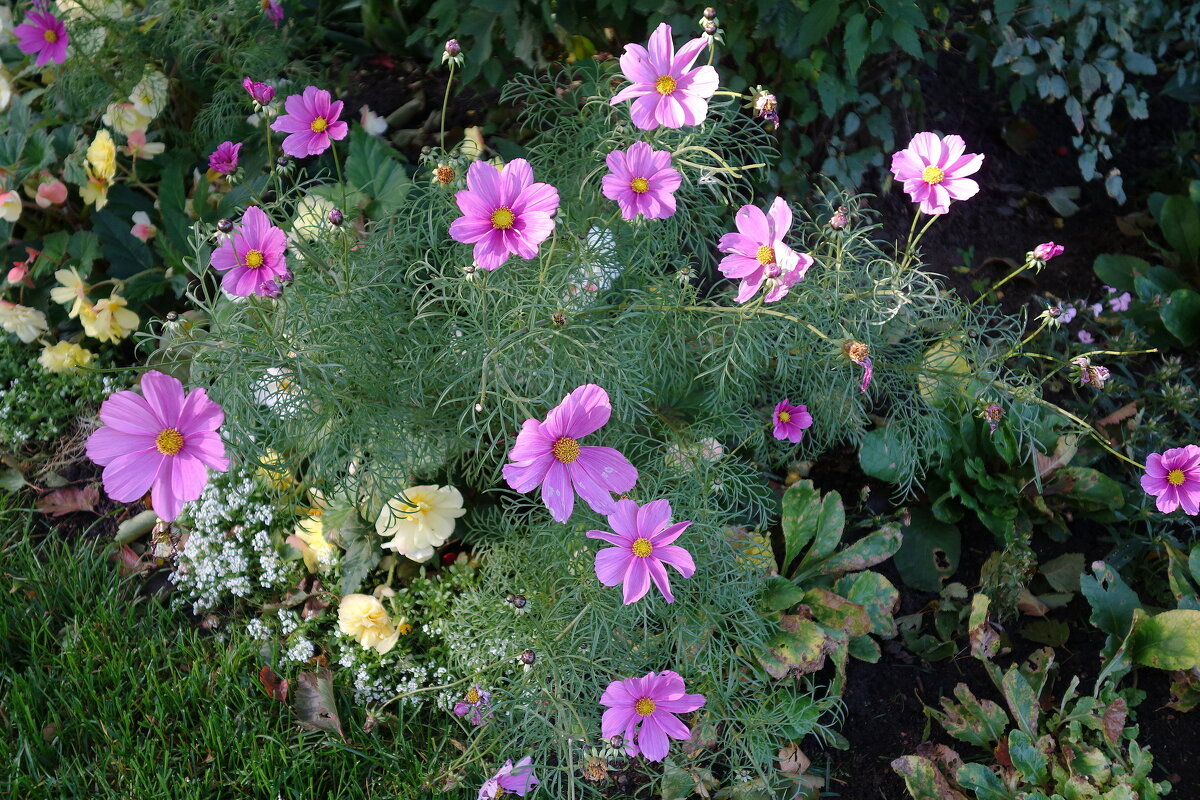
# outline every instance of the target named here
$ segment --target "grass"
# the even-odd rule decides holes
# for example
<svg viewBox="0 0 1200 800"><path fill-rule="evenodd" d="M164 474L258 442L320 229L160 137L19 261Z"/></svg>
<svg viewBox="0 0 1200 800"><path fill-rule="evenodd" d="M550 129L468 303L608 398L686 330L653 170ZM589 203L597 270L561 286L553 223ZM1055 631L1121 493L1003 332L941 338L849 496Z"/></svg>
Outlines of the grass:
<svg viewBox="0 0 1200 800"><path fill-rule="evenodd" d="M140 579L121 578L106 546L90 540L65 541L35 531L30 513L11 507L12 499L0 498L0 796L18 798L282 798L416 798L427 773L412 730L362 732L363 712L351 708L343 691L339 708L348 740L300 729L290 709L266 696L258 681L258 643L231 632L218 636L197 631L184 613L139 592Z"/></svg>

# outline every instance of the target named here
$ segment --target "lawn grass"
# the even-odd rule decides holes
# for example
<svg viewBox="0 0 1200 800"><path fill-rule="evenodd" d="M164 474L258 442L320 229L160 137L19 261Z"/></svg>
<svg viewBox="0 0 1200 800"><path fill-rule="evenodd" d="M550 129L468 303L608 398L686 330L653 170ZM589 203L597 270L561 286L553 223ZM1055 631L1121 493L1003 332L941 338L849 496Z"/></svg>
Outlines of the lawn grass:
<svg viewBox="0 0 1200 800"><path fill-rule="evenodd" d="M290 709L266 696L258 681L258 643L233 632L218 636L197 631L185 614L138 592L140 578L121 578L106 545L85 539L66 542L35 532L29 513L11 507L12 499L0 499L0 797L23 798L266 798L405 798L427 796L419 790L427 772L418 749L429 750L413 732L360 731L364 714L339 697L347 744L326 733L300 730Z"/></svg>

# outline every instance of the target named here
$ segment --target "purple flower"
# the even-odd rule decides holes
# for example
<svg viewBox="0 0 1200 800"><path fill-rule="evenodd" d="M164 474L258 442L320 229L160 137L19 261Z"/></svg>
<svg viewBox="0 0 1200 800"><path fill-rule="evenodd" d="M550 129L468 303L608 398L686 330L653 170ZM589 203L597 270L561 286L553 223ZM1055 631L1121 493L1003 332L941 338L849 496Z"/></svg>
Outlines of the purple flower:
<svg viewBox="0 0 1200 800"><path fill-rule="evenodd" d="M1073 306L1060 307L1060 312L1056 320L1057 323L1063 325L1070 323L1075 317L1077 313L1077 309Z"/></svg>
<svg viewBox="0 0 1200 800"><path fill-rule="evenodd" d="M245 77L243 83L244 89L249 93L253 100L261 106L265 106L271 103L275 95L275 89L265 83L253 81L250 77Z"/></svg>
<svg viewBox="0 0 1200 800"><path fill-rule="evenodd" d="M1080 329L1077 334L1078 339L1083 343L1089 345L1094 344L1095 340L1093 335L1087 331Z"/></svg>
<svg viewBox="0 0 1200 800"><path fill-rule="evenodd" d="M331 94L312 85L304 89L303 94L291 95L285 99L285 114L272 123L271 129L289 134L282 143L283 151L292 157L299 158L321 154L331 146L331 140L342 140L348 133L348 124L338 119L343 107L342 101L331 101Z"/></svg>
<svg viewBox="0 0 1200 800"><path fill-rule="evenodd" d="M685 125L699 125L707 116L708 102L718 88L718 75L711 65L692 69L692 64L708 44L703 38L692 39L675 54L670 25L662 22L649 38L648 49L636 44L628 44L620 60L623 75L633 83L611 99L611 106L632 99L631 117L634 125L643 130L652 130L660 126L678 129Z"/></svg>
<svg viewBox="0 0 1200 800"><path fill-rule="evenodd" d="M788 440L794 443L800 442L803 436L803 431L811 426L813 421L805 405L792 406L788 398L784 398L775 408L773 415L773 436L780 440Z"/></svg>
<svg viewBox="0 0 1200 800"><path fill-rule="evenodd" d="M517 492L526 493L541 484L543 501L557 522L567 522L573 510L576 492L596 513L611 514L617 506L609 493L629 491L637 480L637 471L622 454L613 448L580 445L578 439L596 431L607 423L611 414L611 406L606 391L593 383L579 387L566 396L560 404L549 411L544 422L533 419L526 420L509 455L511 462L503 467L503 475L509 486Z"/></svg>
<svg viewBox="0 0 1200 800"><path fill-rule="evenodd" d="M914 201L919 203L921 212L932 215L947 213L951 200L967 200L980 190L977 182L967 177L980 169L984 158L982 154L965 154L965 142L958 135L950 135L942 139L929 131L915 134L907 148L893 154L891 171Z"/></svg>
<svg viewBox="0 0 1200 800"><path fill-rule="evenodd" d="M1200 446L1188 445L1181 448L1168 449L1161 454L1153 453L1148 456L1145 473L1141 479L1141 485L1146 493L1156 498L1156 506L1161 513L1169 513L1182 506L1186 515L1195 516L1200 510Z"/></svg>
<svg viewBox="0 0 1200 800"><path fill-rule="evenodd" d="M493 800L507 794L514 794L520 796L524 796L540 783L532 770L532 759L529 755L514 764L509 760L490 778L482 785L476 800Z"/></svg>
<svg viewBox="0 0 1200 800"><path fill-rule="evenodd" d="M482 690L477 683L466 694L463 699L456 703L453 708L453 713L459 717L470 715L470 721L473 725L482 726L491 715L490 706L490 693Z"/></svg>
<svg viewBox="0 0 1200 800"><path fill-rule="evenodd" d="M104 425L91 434L86 445L87 457L103 467L103 483L108 496L117 502L134 502L151 490L154 512L165 521L172 521L179 515L183 503L198 499L208 480L206 467L221 472L229 469L223 442L216 431L225 418L221 406L208 399L205 389L197 389L186 395L179 380L157 371L149 371L142 376L141 385L144 397L126 389L110 395L101 406L99 416Z"/></svg>
<svg viewBox="0 0 1200 800"><path fill-rule="evenodd" d="M536 258L538 247L552 232L554 225L553 215L560 203L557 189L547 183L534 183L532 168L525 159L515 159L499 170L486 162L478 161L471 164L467 177L467 188L456 193L455 199L463 215L451 223L449 233L454 240L463 243L474 243L473 256L479 267L493 271L514 254L526 259Z"/></svg>
<svg viewBox="0 0 1200 800"><path fill-rule="evenodd" d="M219 145L209 158L209 169L225 176L237 170L239 153L243 143L234 144L230 141L225 141Z"/></svg>
<svg viewBox="0 0 1200 800"><path fill-rule="evenodd" d="M289 280L291 275L286 266L286 236L281 229L271 224L267 215L259 207L251 206L244 213L241 224L210 257L213 269L226 272L222 280L222 287L231 295L243 297L254 295L277 296L278 280Z"/></svg>
<svg viewBox="0 0 1200 800"><path fill-rule="evenodd" d="M273 22L277 30L285 15L282 5L276 0L261 0L261 6L267 17Z"/></svg>
<svg viewBox="0 0 1200 800"><path fill-rule="evenodd" d="M623 585L623 600L626 605L634 603L647 593L652 579L669 604L674 600L664 564L669 564L686 579L695 573L695 564L689 552L681 546L672 544L693 522L688 521L671 524L671 506L666 499L654 500L640 507L631 499L620 499L608 520L614 532L591 530L586 533L587 538L599 539L617 546L598 550L595 559L595 570L598 580L605 586Z"/></svg>
<svg viewBox="0 0 1200 800"><path fill-rule="evenodd" d="M1049 260L1061 254L1066 248L1051 241L1037 245L1032 252L1033 258L1039 261L1044 262Z"/></svg>
<svg viewBox="0 0 1200 800"><path fill-rule="evenodd" d="M1130 292L1124 292L1119 295L1109 299L1108 304L1111 310L1115 312L1123 312L1129 309L1132 298Z"/></svg>
<svg viewBox="0 0 1200 800"><path fill-rule="evenodd" d="M605 197L618 203L624 220L632 220L641 215L650 220L668 218L676 212L674 193L682 183L681 174L670 166L670 152L654 150L646 143L638 141L625 151L616 150L608 154L606 161L611 173L602 178L602 189Z"/></svg>
<svg viewBox="0 0 1200 800"><path fill-rule="evenodd" d="M46 10L31 10L24 23L14 28L13 33L17 37L19 50L27 54L37 54L35 65L40 67L52 62L59 65L65 61L70 38L63 23Z"/></svg>
<svg viewBox="0 0 1200 800"><path fill-rule="evenodd" d="M792 224L792 213L789 206L782 198L776 197L766 214L755 206L746 204L736 213L735 222L738 232L723 235L719 241L719 251L729 254L719 263L719 269L727 278L742 278L739 290L735 298L736 302L747 302L766 281L767 289L764 301L773 302L785 297L791 286L803 277L814 261L808 254L797 254L783 241Z"/></svg>
<svg viewBox="0 0 1200 800"><path fill-rule="evenodd" d="M602 714L602 737L621 736L626 744L626 752L634 757L640 752L649 761L662 761L668 753L669 745L668 737L680 740L689 740L692 732L674 715L694 711L705 704L706 698L700 694L686 694L683 678L673 671L665 670L659 674L650 671L645 677L612 681L605 690L600 700L601 705L609 707Z"/></svg>

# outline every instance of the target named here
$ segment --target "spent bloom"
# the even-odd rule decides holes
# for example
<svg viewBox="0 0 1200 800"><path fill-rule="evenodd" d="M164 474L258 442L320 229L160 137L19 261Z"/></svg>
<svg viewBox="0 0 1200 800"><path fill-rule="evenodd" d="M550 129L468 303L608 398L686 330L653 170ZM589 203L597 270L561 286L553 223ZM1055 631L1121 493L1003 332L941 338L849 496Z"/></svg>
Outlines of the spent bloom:
<svg viewBox="0 0 1200 800"><path fill-rule="evenodd" d="M1003 407L994 402L990 402L982 409L981 416L989 424L990 433L994 434L1003 418L1005 413Z"/></svg>
<svg viewBox="0 0 1200 800"><path fill-rule="evenodd" d="M950 135L942 139L930 132L922 132L915 135L906 148L893 154L891 171L914 201L920 204L920 211L931 215L946 214L951 201L968 199L980 191L977 182L967 177L980 169L984 158L982 154L965 153L965 141L957 135Z"/></svg>
<svg viewBox="0 0 1200 800"><path fill-rule="evenodd" d="M453 533L457 519L465 514L463 498L459 490L452 486L423 485L410 487L387 502L375 523L377 533L382 537L392 539L382 545L386 549L391 549L414 561L424 561L432 557L435 548L441 546Z"/></svg>
<svg viewBox="0 0 1200 800"><path fill-rule="evenodd" d="M14 28L12 33L18 38L18 47L25 54L36 55L35 66L42 67L49 63L60 64L65 61L70 38L63 23L47 11L37 8L35 3L35 9L30 11L24 23Z"/></svg>
<svg viewBox="0 0 1200 800"><path fill-rule="evenodd" d="M464 697L453 706L453 713L459 717L469 716L471 723L476 726L483 726L491 715L490 704L490 693L481 689L476 683L472 688L468 690Z"/></svg>
<svg viewBox="0 0 1200 800"><path fill-rule="evenodd" d="M651 672L643 677L612 681L605 690L600 700L601 705L608 707L602 715L602 737L622 736L628 755L635 756L640 752L647 760L659 762L667 755L669 747L668 737L680 740L689 740L692 732L674 715L694 711L705 704L706 698L700 694L686 694L683 678L673 671L665 670L658 674Z"/></svg>
<svg viewBox="0 0 1200 800"><path fill-rule="evenodd" d="M864 368L864 370L859 391L865 393L873 378L873 366L870 356L870 350L868 344L855 340L848 340L843 343L843 353L848 360Z"/></svg>
<svg viewBox="0 0 1200 800"><path fill-rule="evenodd" d="M238 166L239 152L243 145L242 143L235 144L230 141L224 141L209 156L208 164L211 171L222 175L228 175L234 172Z"/></svg>
<svg viewBox="0 0 1200 800"><path fill-rule="evenodd" d="M1079 379L1081 384L1087 384L1098 390L1103 389L1106 382L1110 376L1110 370L1105 367L1091 364L1090 359L1084 355L1071 359L1071 363L1078 367L1080 371Z"/></svg>
<svg viewBox="0 0 1200 800"><path fill-rule="evenodd" d="M286 266L286 237L282 229L272 225L267 215L256 206L250 206L244 213L241 224L212 254L210 262L214 269L226 272L221 281L223 288L231 295L242 297L253 295L272 295L278 280L289 280L291 275Z"/></svg>
<svg viewBox="0 0 1200 800"><path fill-rule="evenodd" d="M338 626L342 633L355 639L363 648L372 648L381 654L389 652L398 640L400 632L392 623L391 619L381 602L373 596L361 594L349 594L342 598L338 608Z"/></svg>
<svg viewBox="0 0 1200 800"><path fill-rule="evenodd" d="M699 125L707 115L708 101L718 89L718 74L712 66L691 67L707 44L704 38L693 38L676 53L669 24L661 23L651 35L647 47L629 43L620 59L621 72L632 83L612 98L612 106L632 98L631 117L634 125L643 130L653 130L660 126L677 129L685 125Z"/></svg>
<svg viewBox="0 0 1200 800"><path fill-rule="evenodd" d="M532 756L526 756L514 765L510 760L506 760L505 764L490 778L483 784L477 796L477 800L494 800L503 796L511 795L524 796L540 783L532 769Z"/></svg>
<svg viewBox="0 0 1200 800"><path fill-rule="evenodd" d="M1141 485L1146 493L1156 498L1156 506L1160 512L1169 513L1182 506L1186 515L1193 516L1200 512L1200 446L1188 445L1181 448L1171 448L1162 453L1152 453L1147 457L1146 471L1141 480Z"/></svg>
<svg viewBox="0 0 1200 800"><path fill-rule="evenodd" d="M0 325L6 332L14 334L23 342L28 344L48 330L45 314L37 309L0 300Z"/></svg>
<svg viewBox="0 0 1200 800"><path fill-rule="evenodd" d="M674 193L682 183L681 174L670 166L670 152L654 150L647 143L638 141L625 151L615 150L607 155L606 160L610 173L602 178L602 190L605 197L618 203L623 219L632 220L640 215L650 220L668 218L676 212Z"/></svg>
<svg viewBox="0 0 1200 800"><path fill-rule="evenodd" d="M776 95L757 85L751 92L752 99L751 104L755 117L772 123L774 129L778 130L780 123L778 113L778 101Z"/></svg>
<svg viewBox="0 0 1200 800"><path fill-rule="evenodd" d="M268 19L274 23L276 30L285 16L284 10L281 4L276 0L261 0L260 5Z"/></svg>
<svg viewBox="0 0 1200 800"><path fill-rule="evenodd" d="M55 344L45 346L38 358L40 364L47 370L55 373L76 371L78 367L85 366L93 359L93 353L75 343L65 341L61 341Z"/></svg>
<svg viewBox="0 0 1200 800"><path fill-rule="evenodd" d="M91 460L104 467L103 484L108 496L119 502L134 502L151 491L153 511L163 520L172 521L178 516L183 503L198 499L208 481L208 468L224 473L229 465L223 442L216 431L225 418L221 407L208 398L205 389L196 389L186 395L179 380L154 370L144 373L141 381L142 395L126 390L116 392L108 397L101 406L99 416L103 425L87 439L86 452Z"/></svg>
<svg viewBox="0 0 1200 800"><path fill-rule="evenodd" d="M640 507L631 499L620 499L608 520L613 532L592 530L585 533L588 538L604 540L616 547L599 549L595 558L595 570L598 580L605 586L623 585L623 603L629 606L647 594L652 580L669 604L674 600L665 566L669 564L686 579L695 573L694 560L687 550L673 543L693 522L687 521L671 524L672 508L666 499L654 500Z"/></svg>
<svg viewBox="0 0 1200 800"><path fill-rule="evenodd" d="M544 422L529 418L525 421L509 454L511 462L503 467L503 475L509 487L524 494L541 484L543 501L557 522L567 522L573 510L576 492L597 513L612 514L617 506L610 494L628 491L637 480L637 471L622 454L613 448L581 445L579 439L598 430L607 423L611 414L611 405L605 389L593 384L585 384L566 395L560 404L549 411Z"/></svg>
<svg viewBox="0 0 1200 800"><path fill-rule="evenodd" d="M532 169L527 160L518 158L508 163L499 171L487 162L477 161L471 164L467 177L467 189L456 193L455 200L463 215L452 222L448 232L455 241L474 244L473 253L475 262L483 269L492 270L500 266L514 253L526 259L536 258L538 247L552 232L554 225L553 215L559 206L558 191L547 183L534 183Z"/></svg>
<svg viewBox="0 0 1200 800"><path fill-rule="evenodd" d="M266 106L270 104L275 96L275 89L269 85L265 83L254 81L249 77L245 77L243 81L243 87L258 106Z"/></svg>
<svg viewBox="0 0 1200 800"><path fill-rule="evenodd" d="M274 121L271 126L272 130L289 134L281 144L285 153L296 158L318 155L326 151L331 145L333 140L342 140L348 134L348 123L339 119L343 106L342 101L332 101L330 92L308 85L301 94L290 95L285 101L286 113Z"/></svg>
<svg viewBox="0 0 1200 800"><path fill-rule="evenodd" d="M791 406L789 398L785 398L776 405L772 418L774 439L786 440L796 443L800 442L803 436L803 431L812 426L813 420L807 409L806 405Z"/></svg>
<svg viewBox="0 0 1200 800"><path fill-rule="evenodd" d="M754 205L743 205L734 219L738 231L724 234L719 241L719 250L727 255L720 262L719 269L727 278L741 278L741 283L735 301L746 302L765 284L767 289L764 299L768 303L782 299L813 263L811 255L795 253L784 241L792 223L792 213L789 206L782 198L776 197L766 214Z"/></svg>

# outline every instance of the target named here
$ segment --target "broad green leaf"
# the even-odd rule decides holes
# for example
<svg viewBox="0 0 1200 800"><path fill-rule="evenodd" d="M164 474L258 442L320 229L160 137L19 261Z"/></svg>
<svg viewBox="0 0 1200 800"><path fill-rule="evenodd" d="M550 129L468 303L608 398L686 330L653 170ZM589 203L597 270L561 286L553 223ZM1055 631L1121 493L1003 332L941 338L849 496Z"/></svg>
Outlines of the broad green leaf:
<svg viewBox="0 0 1200 800"><path fill-rule="evenodd" d="M1182 266L1195 266L1200 260L1200 208L1186 195L1170 195L1157 210L1155 217L1169 246L1179 255Z"/></svg>
<svg viewBox="0 0 1200 800"><path fill-rule="evenodd" d="M871 621L866 609L862 606L828 590L817 588L805 592L804 602L811 610L813 617L826 628L844 632L850 637L866 635L871 631Z"/></svg>
<svg viewBox="0 0 1200 800"><path fill-rule="evenodd" d="M391 214L400 206L413 184L399 161L400 154L377 137L372 136L356 125L352 132L346 167L346 182L375 200L367 208L370 216L378 218Z"/></svg>
<svg viewBox="0 0 1200 800"><path fill-rule="evenodd" d="M871 622L871 633L884 638L891 638L897 634L896 622L893 614L899 603L899 593L886 577L874 571L865 571L856 574L843 576L835 585L835 589L839 595L865 608Z"/></svg>
<svg viewBox="0 0 1200 800"><path fill-rule="evenodd" d="M887 427L872 429L864 437L859 453L860 464L864 472L868 475L890 483L897 482L903 472L901 465L904 455Z"/></svg>
<svg viewBox="0 0 1200 800"><path fill-rule="evenodd" d="M821 571L826 574L861 571L880 563L893 556L899 549L902 543L902 538L898 527L893 524L889 524L866 536L829 558L821 567Z"/></svg>
<svg viewBox="0 0 1200 800"><path fill-rule="evenodd" d="M971 608L968 625L968 636L970 643L973 657L985 662L990 660L998 652L999 644L999 637L992 628L988 619L988 612L990 605L990 600L986 594L978 593L972 597Z"/></svg>
<svg viewBox="0 0 1200 800"><path fill-rule="evenodd" d="M833 28L838 21L840 0L817 0L810 8L804 19L804 23L796 38L796 46L798 50L807 50L826 36Z"/></svg>
<svg viewBox="0 0 1200 800"><path fill-rule="evenodd" d="M1015 665L1009 669L1003 676L1002 687L1009 709L1021 730L1031 737L1037 736L1037 726L1040 709L1037 697L1032 688Z"/></svg>
<svg viewBox="0 0 1200 800"><path fill-rule="evenodd" d="M960 768L955 778L961 786L974 792L976 800L1011 800L1013 796L998 777L986 765L975 763L969 763Z"/></svg>
<svg viewBox="0 0 1200 800"><path fill-rule="evenodd" d="M1047 759L1045 754L1039 747L1037 742L1024 731L1015 729L1010 732L1008 739L1009 756L1014 765L1024 776L1027 783L1042 784L1046 777Z"/></svg>
<svg viewBox="0 0 1200 800"><path fill-rule="evenodd" d="M769 577L764 591L763 600L765 607L771 611L779 611L792 607L803 600L805 592L790 580L776 576Z"/></svg>
<svg viewBox="0 0 1200 800"><path fill-rule="evenodd" d="M1129 645L1130 657L1138 664L1166 670L1189 670L1200 667L1200 610L1173 610L1138 620L1134 627Z"/></svg>
<svg viewBox="0 0 1200 800"><path fill-rule="evenodd" d="M326 669L319 672L301 672L296 681L294 692L294 708L299 724L306 728L336 733L344 742L345 738L335 700L332 677L332 673Z"/></svg>
<svg viewBox="0 0 1200 800"><path fill-rule="evenodd" d="M105 209L95 213L92 217L94 231L98 235L104 255L109 262L108 277L124 279L150 268L153 264L153 258L150 250L146 244L132 235L131 226Z"/></svg>
<svg viewBox="0 0 1200 800"><path fill-rule="evenodd" d="M1121 579L1120 575L1102 562L1095 562L1092 566L1094 575L1082 575L1080 581L1080 590L1092 607L1091 622L1106 633L1118 639L1123 639L1129 631L1134 610L1141 608L1141 601L1135 592Z"/></svg>
<svg viewBox="0 0 1200 800"><path fill-rule="evenodd" d="M1190 346L1200 340L1200 295L1188 288L1180 288L1172 292L1168 300L1158 309L1165 328L1185 346Z"/></svg>
<svg viewBox="0 0 1200 800"><path fill-rule="evenodd" d="M1070 633L1070 626L1065 622L1048 618L1044 618L1031 621L1022 626L1019 634L1026 639L1035 643L1047 645L1053 647L1061 647L1068 641Z"/></svg>
<svg viewBox="0 0 1200 800"><path fill-rule="evenodd" d="M856 659L869 663L878 663L881 656L881 651L879 645L873 637L869 636L861 636L852 638L849 643L849 654Z"/></svg>
<svg viewBox="0 0 1200 800"><path fill-rule="evenodd" d="M341 542L346 549L341 560L341 591L343 595L357 592L365 578L380 561L382 553L380 545L373 533L362 527L346 527L341 530Z"/></svg>
<svg viewBox="0 0 1200 800"><path fill-rule="evenodd" d="M1115 509L1119 508L1125 503L1121 484L1097 470L1086 467L1064 467L1054 471L1053 477L1043 489L1043 495L1062 495L1073 500L1086 510Z"/></svg>
<svg viewBox="0 0 1200 800"><path fill-rule="evenodd" d="M796 482L786 490L782 501L781 526L783 534L785 549L783 568L787 570L803 548L809 544L815 535L814 508L820 501L819 494L810 480Z"/></svg>
<svg viewBox="0 0 1200 800"><path fill-rule="evenodd" d="M768 646L773 657L788 667L794 667L802 673L814 672L824 666L826 634L814 620L784 617L784 625L790 629L782 630L768 641Z"/></svg>
<svg viewBox="0 0 1200 800"><path fill-rule="evenodd" d="M892 24L892 33L894 41L905 51L915 58L920 58L922 54L922 47L916 30L912 24L899 18L894 18Z"/></svg>
<svg viewBox="0 0 1200 800"><path fill-rule="evenodd" d="M1094 272L1104 283L1121 291L1134 291L1134 276L1146 274L1150 268L1150 264L1139 257L1117 254L1102 254L1095 259L1093 267Z"/></svg>
<svg viewBox="0 0 1200 800"><path fill-rule="evenodd" d="M895 565L905 585L913 589L930 592L940 591L945 580L951 576L957 568L961 550L961 535L956 527L936 519L928 509L923 507L911 510L909 524L902 529L902 543L894 558Z"/></svg>
<svg viewBox="0 0 1200 800"><path fill-rule="evenodd" d="M974 745L990 749L1000 738L1009 727L1009 717L999 705L990 700L979 700L964 683L959 683L953 691L958 703L943 697L941 702L945 713L930 710L930 714L937 718L951 736Z"/></svg>
<svg viewBox="0 0 1200 800"><path fill-rule="evenodd" d="M71 237L67 247L68 252L76 262L75 266L80 274L85 276L89 274L93 262L102 255L100 240L93 231L76 231Z"/></svg>
<svg viewBox="0 0 1200 800"><path fill-rule="evenodd" d="M844 49L846 61L847 75L851 78L855 78L870 45L870 39L867 28L867 21L864 14L855 14L846 24L843 34Z"/></svg>

